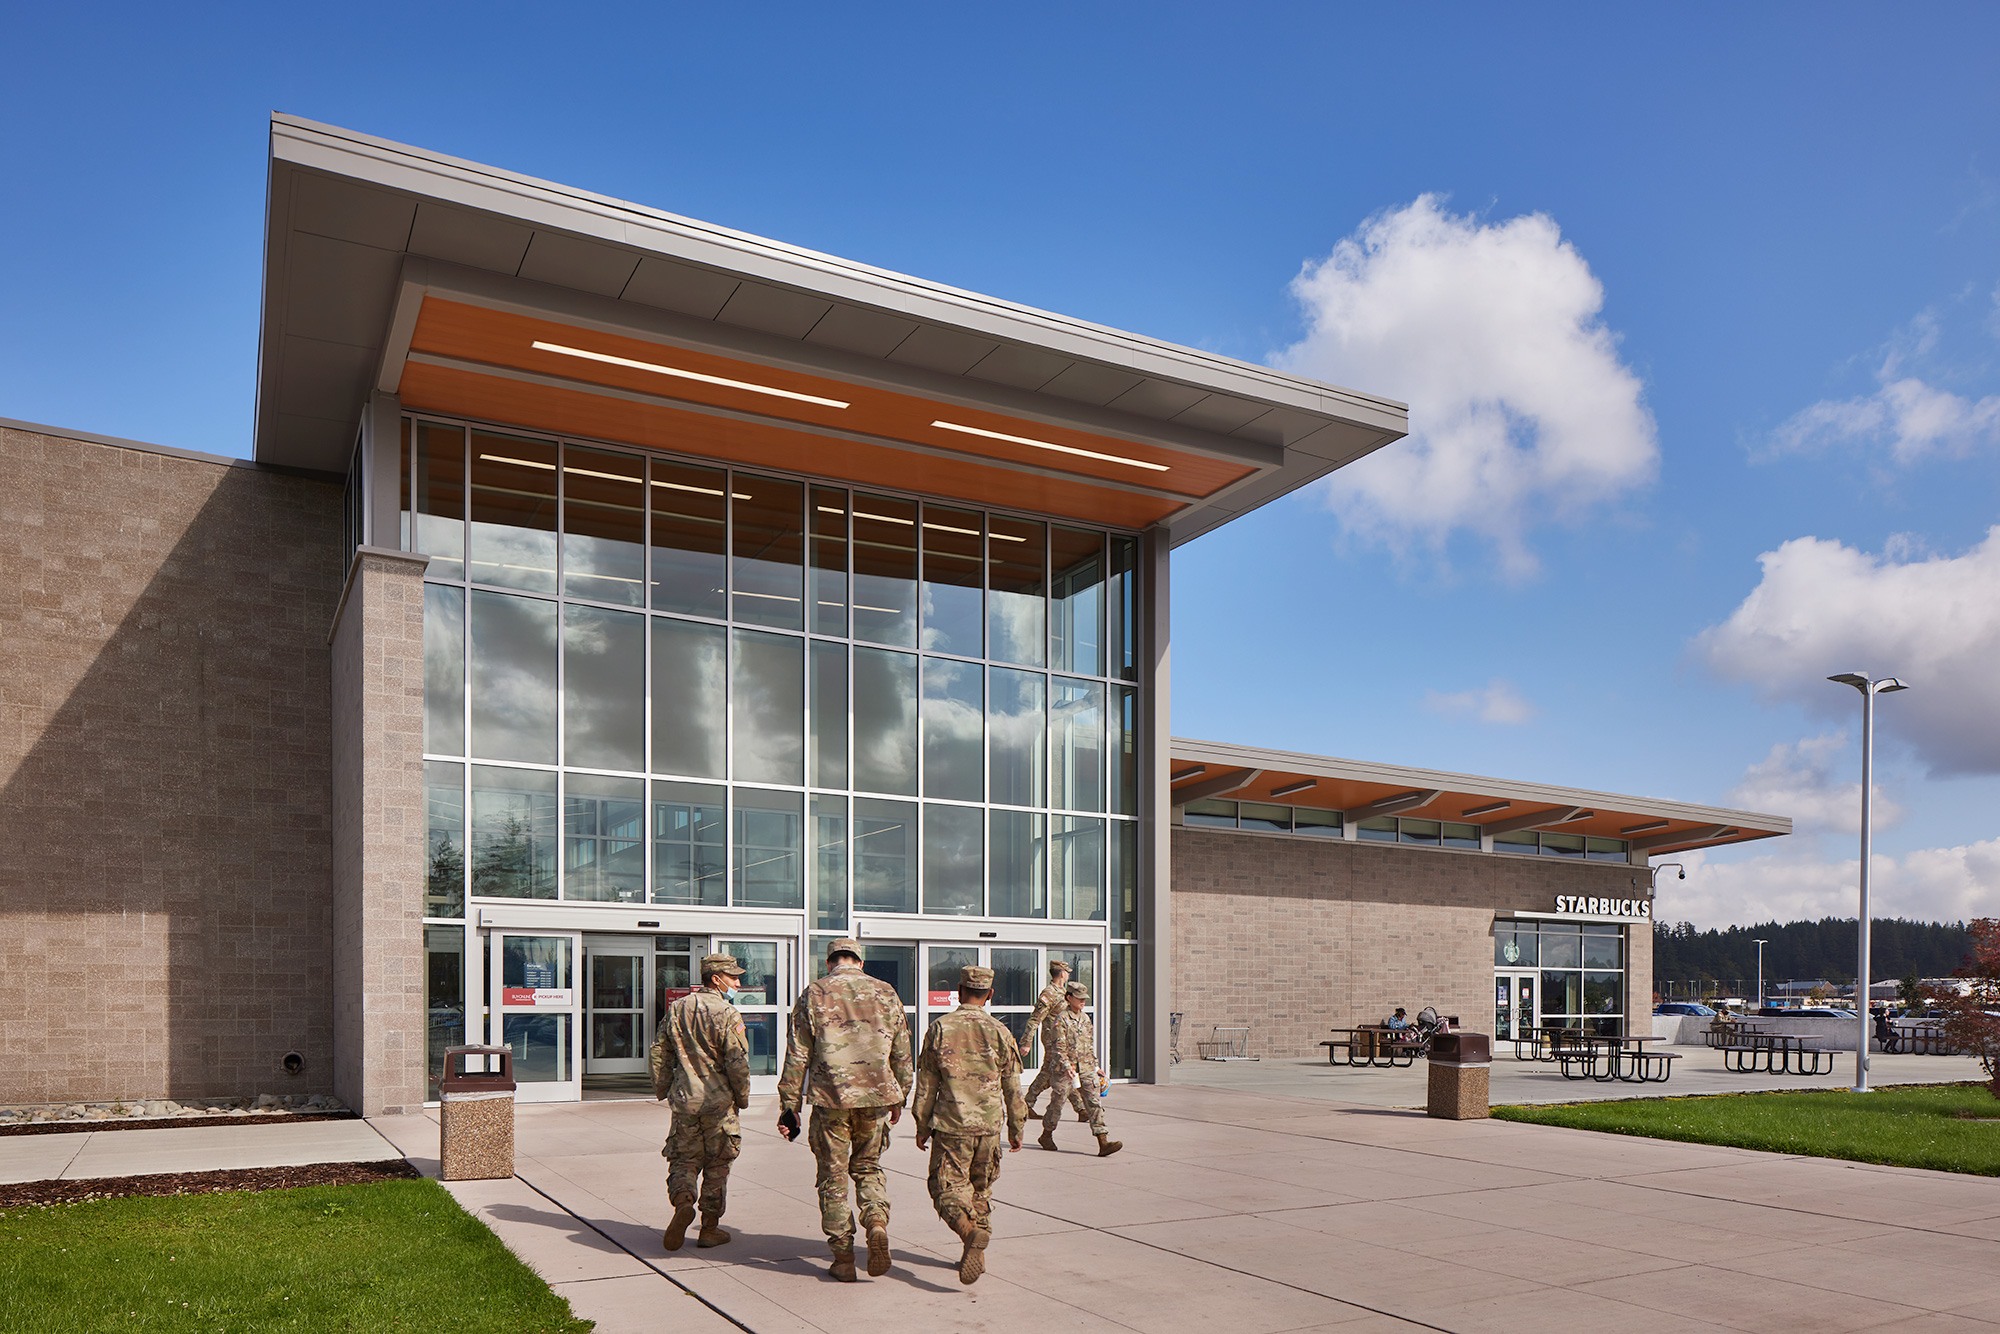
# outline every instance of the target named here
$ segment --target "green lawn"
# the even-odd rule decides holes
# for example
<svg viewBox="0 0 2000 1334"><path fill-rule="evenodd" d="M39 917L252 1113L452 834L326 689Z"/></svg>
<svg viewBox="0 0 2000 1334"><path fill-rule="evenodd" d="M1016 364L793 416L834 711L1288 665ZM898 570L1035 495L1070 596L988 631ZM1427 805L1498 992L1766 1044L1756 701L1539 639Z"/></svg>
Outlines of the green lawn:
<svg viewBox="0 0 2000 1334"><path fill-rule="evenodd" d="M0 1328L24 1331L224 1330L581 1332L592 1328L437 1184L411 1181L153 1198L128 1198L0 1211Z"/></svg>
<svg viewBox="0 0 2000 1334"><path fill-rule="evenodd" d="M1972 1121L1954 1115L1964 1110L1977 1117L2000 1118L2000 1103L1982 1083L1879 1088L1865 1095L1844 1091L1771 1092L1626 1100L1541 1106L1505 1106L1492 1109L1496 1118L1658 1138L1974 1174L2000 1175L2000 1120Z"/></svg>

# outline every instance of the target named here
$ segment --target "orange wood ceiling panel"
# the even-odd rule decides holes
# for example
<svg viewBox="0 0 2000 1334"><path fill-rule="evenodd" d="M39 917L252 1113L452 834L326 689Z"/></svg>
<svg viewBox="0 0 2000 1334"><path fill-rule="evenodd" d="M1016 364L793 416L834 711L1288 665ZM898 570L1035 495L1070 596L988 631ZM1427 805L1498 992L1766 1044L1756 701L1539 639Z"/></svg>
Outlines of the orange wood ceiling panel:
<svg viewBox="0 0 2000 1334"><path fill-rule="evenodd" d="M410 346L416 351L733 409L810 425L828 426L919 443L1003 463L1024 463L1085 477L1146 486L1194 498L1206 497L1256 470L1241 464L917 397L429 296L422 303ZM536 340L849 402L847 409L831 408L533 349ZM930 425L936 419L1167 465L1162 472L942 430Z"/></svg>
<svg viewBox="0 0 2000 1334"><path fill-rule="evenodd" d="M969 459L962 461L817 435L805 430L742 422L594 394L585 389L559 389L453 368L411 362L405 368L399 396L407 408L515 425L529 430L632 444L738 464L841 480L855 485L921 493L972 503L1136 529L1150 526L1182 507L1173 501L1013 470Z"/></svg>

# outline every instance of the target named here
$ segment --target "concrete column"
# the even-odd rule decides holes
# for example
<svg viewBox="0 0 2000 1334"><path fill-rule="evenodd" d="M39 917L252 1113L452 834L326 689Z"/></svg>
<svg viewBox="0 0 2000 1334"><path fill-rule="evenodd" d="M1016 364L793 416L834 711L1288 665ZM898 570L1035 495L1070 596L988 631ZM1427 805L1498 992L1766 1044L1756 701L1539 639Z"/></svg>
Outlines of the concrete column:
<svg viewBox="0 0 2000 1334"><path fill-rule="evenodd" d="M1140 667L1144 717L1141 721L1141 897L1138 929L1139 1081L1167 1083L1170 1070L1170 1012L1172 1007L1171 860L1170 585L1170 546L1167 531L1155 528L1144 535L1141 545L1143 611Z"/></svg>
<svg viewBox="0 0 2000 1334"><path fill-rule="evenodd" d="M426 814L422 762L424 698L423 589L424 556L365 546L356 549L331 632L332 877L331 954L335 1094L364 1116L412 1110L424 1101L427 1034L421 916Z"/></svg>

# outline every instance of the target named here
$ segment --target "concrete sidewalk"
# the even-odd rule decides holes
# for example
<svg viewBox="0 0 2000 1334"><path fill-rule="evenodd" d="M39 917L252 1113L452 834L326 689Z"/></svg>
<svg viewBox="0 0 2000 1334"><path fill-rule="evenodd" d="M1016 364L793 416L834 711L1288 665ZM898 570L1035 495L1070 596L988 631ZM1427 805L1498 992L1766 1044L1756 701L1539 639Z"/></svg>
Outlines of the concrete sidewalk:
<svg viewBox="0 0 2000 1334"><path fill-rule="evenodd" d="M175 1127L0 1136L0 1183L294 1166L322 1163L376 1162L405 1156L365 1121L356 1119L318 1119L275 1124Z"/></svg>
<svg viewBox="0 0 2000 1334"><path fill-rule="evenodd" d="M1115 1091L1110 1115L1127 1151L1104 1161L1087 1154L1084 1128L1065 1125L1060 1155L1029 1148L1005 1160L988 1275L970 1289L955 1282L956 1241L931 1213L919 1155L902 1129L887 1156L897 1262L887 1277L843 1286L826 1277L808 1150L776 1139L769 1098L745 1115L745 1151L732 1178L728 1247L662 1253L665 1112L649 1101L519 1108L517 1179L451 1189L607 1334L636 1329L901 1330L1231 1330L1233 1334L1418 1327L1453 1330L1676 1329L2000 1329L2000 1181L1493 1122L1448 1123L1386 1108L1209 1088L1124 1086ZM421 1166L435 1170L436 1120L416 1115L376 1123Z"/></svg>

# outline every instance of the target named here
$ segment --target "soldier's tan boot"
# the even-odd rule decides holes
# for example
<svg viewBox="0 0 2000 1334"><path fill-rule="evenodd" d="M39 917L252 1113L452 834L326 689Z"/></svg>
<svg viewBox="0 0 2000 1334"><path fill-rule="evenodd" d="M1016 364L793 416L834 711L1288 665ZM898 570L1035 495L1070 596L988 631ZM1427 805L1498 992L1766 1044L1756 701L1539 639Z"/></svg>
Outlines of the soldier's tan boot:
<svg viewBox="0 0 2000 1334"><path fill-rule="evenodd" d="M1090 1120L1090 1114L1085 1110L1080 1109L1076 1111L1076 1120L1080 1123L1088 1123Z"/></svg>
<svg viewBox="0 0 2000 1334"><path fill-rule="evenodd" d="M689 1226L693 1223L696 1211L694 1205L676 1206L669 1224L662 1234L662 1245L666 1251L677 1251L682 1247Z"/></svg>
<svg viewBox="0 0 2000 1334"><path fill-rule="evenodd" d="M869 1225L866 1230L868 1256L866 1270L871 1277L884 1276L890 1269L892 1260L886 1224L878 1222Z"/></svg>
<svg viewBox="0 0 2000 1334"><path fill-rule="evenodd" d="M857 1281L853 1247L851 1242L844 1247L835 1246L829 1272L839 1282L852 1283Z"/></svg>
<svg viewBox="0 0 2000 1334"><path fill-rule="evenodd" d="M962 1239L964 1244L958 1270L961 1283L968 1285L973 1283L983 1274L985 1266L985 1252L990 1240L990 1232L971 1217L962 1216L954 1225L954 1229Z"/></svg>
<svg viewBox="0 0 2000 1334"><path fill-rule="evenodd" d="M1054 1139L1053 1130L1045 1127L1038 1139L1038 1143L1041 1148L1051 1151L1057 1151L1057 1146Z"/></svg>
<svg viewBox="0 0 2000 1334"><path fill-rule="evenodd" d="M1110 1140L1107 1134L1100 1133L1096 1136L1098 1143L1098 1156L1102 1157L1114 1154L1123 1148L1122 1141Z"/></svg>
<svg viewBox="0 0 2000 1334"><path fill-rule="evenodd" d="M732 1239L732 1234L718 1226L720 1215L704 1215L696 1243L698 1248L710 1248L725 1244Z"/></svg>

